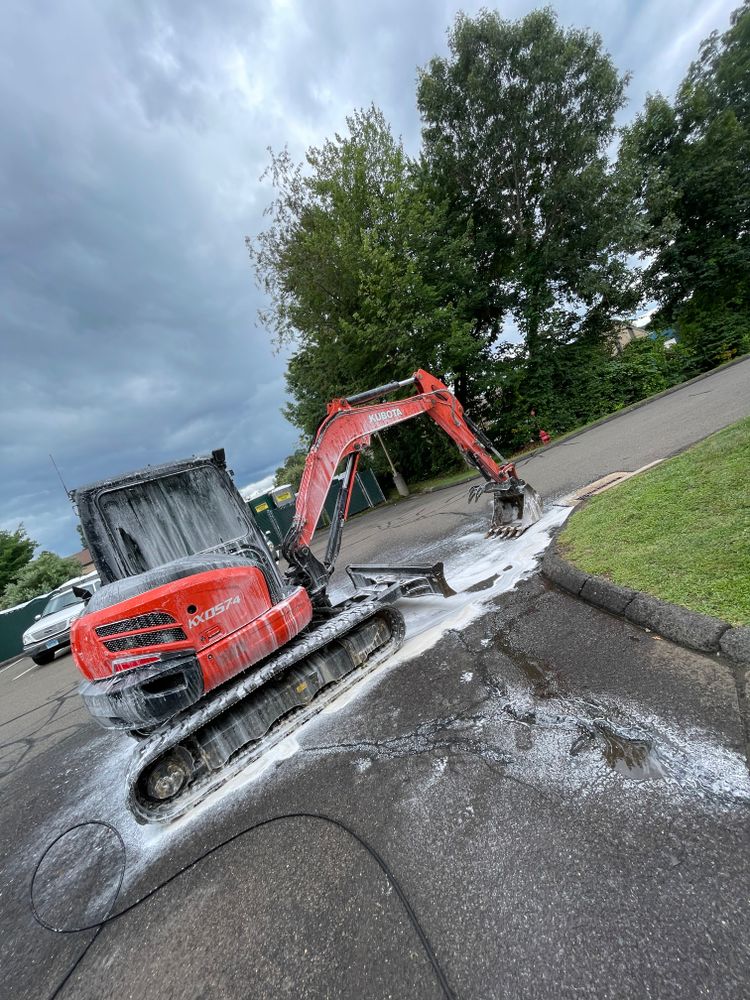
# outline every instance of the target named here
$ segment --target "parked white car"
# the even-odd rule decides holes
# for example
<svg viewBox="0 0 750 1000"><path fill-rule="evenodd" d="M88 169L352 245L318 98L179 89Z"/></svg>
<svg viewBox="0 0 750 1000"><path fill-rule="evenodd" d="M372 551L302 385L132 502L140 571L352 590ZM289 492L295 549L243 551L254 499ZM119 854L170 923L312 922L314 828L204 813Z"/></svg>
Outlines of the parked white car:
<svg viewBox="0 0 750 1000"><path fill-rule="evenodd" d="M99 587L100 582L96 574L70 581L52 593L49 597L42 611L33 624L22 634L23 652L30 656L35 663L41 665L51 662L57 651L70 647L70 634L72 622L83 613L85 606L83 601L72 592L74 584L92 592Z"/></svg>

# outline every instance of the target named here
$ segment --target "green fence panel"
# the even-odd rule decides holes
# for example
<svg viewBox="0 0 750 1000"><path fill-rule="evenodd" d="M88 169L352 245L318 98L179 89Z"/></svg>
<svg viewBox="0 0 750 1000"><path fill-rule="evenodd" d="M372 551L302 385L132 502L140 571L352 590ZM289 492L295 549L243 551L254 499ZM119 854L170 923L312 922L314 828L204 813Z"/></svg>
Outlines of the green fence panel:
<svg viewBox="0 0 750 1000"><path fill-rule="evenodd" d="M256 522L263 533L269 532L276 545L281 543L291 525L295 512L295 504L287 504L277 507L271 494L264 494L249 501L248 506ZM353 515L385 501L385 496L372 470L364 470L357 474L350 503L349 516ZM328 492L317 528L324 529L331 523L342 482L336 479L332 484Z"/></svg>
<svg viewBox="0 0 750 1000"><path fill-rule="evenodd" d="M357 474L352 491L349 509L349 517L385 501L386 500L374 474L371 470L365 470ZM325 502L324 509L330 520L333 516L337 499L341 488L341 480L336 480L332 484Z"/></svg>
<svg viewBox="0 0 750 1000"><path fill-rule="evenodd" d="M269 533L274 543L281 544L282 537L273 511L269 508L262 511L257 511L253 510L253 516L259 528L264 534Z"/></svg>
<svg viewBox="0 0 750 1000"><path fill-rule="evenodd" d="M341 488L341 480L335 480L329 489L324 505L323 509L327 519L327 523L330 523L333 518L337 501ZM322 517L321 522L322 525Z"/></svg>
<svg viewBox="0 0 750 1000"><path fill-rule="evenodd" d="M385 496L374 472L370 469L363 469L358 475L361 487L365 493L369 502L370 506L374 507L386 500Z"/></svg>
<svg viewBox="0 0 750 1000"><path fill-rule="evenodd" d="M368 496L362 487L360 477L357 476L353 485L349 507L348 516L352 516L362 511L371 507Z"/></svg>
<svg viewBox="0 0 750 1000"><path fill-rule="evenodd" d="M252 514L258 526L263 533L269 532L273 541L277 544L281 544L292 522L295 509L293 504L279 508L275 508L269 505L264 505L256 500L249 505Z"/></svg>
<svg viewBox="0 0 750 1000"><path fill-rule="evenodd" d="M273 515L282 539L285 537L292 523L295 513L295 508L294 504L287 504L274 510Z"/></svg>
<svg viewBox="0 0 750 1000"><path fill-rule="evenodd" d="M22 634L34 621L37 614L41 613L49 595L44 595L32 600L24 606L0 614L0 663L21 653L23 648L22 643Z"/></svg>

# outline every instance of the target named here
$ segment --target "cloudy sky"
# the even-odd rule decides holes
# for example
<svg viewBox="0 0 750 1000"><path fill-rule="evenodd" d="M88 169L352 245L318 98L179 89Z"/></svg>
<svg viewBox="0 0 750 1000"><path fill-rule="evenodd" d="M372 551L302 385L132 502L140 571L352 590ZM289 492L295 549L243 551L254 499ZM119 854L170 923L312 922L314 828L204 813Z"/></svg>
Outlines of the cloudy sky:
<svg viewBox="0 0 750 1000"><path fill-rule="evenodd" d="M446 30L459 7L471 14L483 4L437 0L81 0L5 0L0 11L0 254L0 319L2 334L0 413L0 527L13 529L20 520L43 547L66 554L78 548L74 518L47 456L52 452L69 487L134 467L225 446L240 486L268 475L295 444L298 433L282 419L284 357L276 356L255 317L260 301L242 239L258 232L271 189L258 181L267 160L266 148L287 145L295 156L342 128L344 117L353 107L379 104L412 154L418 150L419 122L415 106L415 69L446 49ZM560 21L598 30L620 69L633 71L628 118L651 89L672 93L701 41L714 27L725 29L734 2L722 0L559 0ZM507 17L518 17L539 4L514 0L498 8Z"/></svg>

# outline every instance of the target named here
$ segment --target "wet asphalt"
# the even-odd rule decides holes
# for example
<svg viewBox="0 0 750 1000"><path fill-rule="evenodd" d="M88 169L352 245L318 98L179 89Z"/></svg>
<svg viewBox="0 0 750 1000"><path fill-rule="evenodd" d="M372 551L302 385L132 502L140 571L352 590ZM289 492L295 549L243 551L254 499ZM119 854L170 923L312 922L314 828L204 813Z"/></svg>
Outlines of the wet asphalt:
<svg viewBox="0 0 750 1000"><path fill-rule="evenodd" d="M492 997L745 997L750 974L747 915L750 910L750 791L734 670L719 658L693 654L550 588L537 575L488 603L485 614L410 661L383 670L344 709L319 716L301 735L297 752L168 832L135 827L125 811L121 784L127 761L126 741L95 728L76 697L76 672L68 655L38 669L23 660L0 671L0 979L3 997L186 997ZM676 450L750 411L750 363L743 363L530 459L523 472L548 498L619 469L633 469ZM409 548L439 559L441 542L479 525L486 512L465 508L464 486L375 511L350 523L340 562L379 561ZM111 901L124 862L124 882L113 908L118 912L188 866L184 872L98 932L52 933L35 921L30 904L31 881L40 858L55 836L84 821L110 822L124 837L124 856L113 831L88 826L68 835L45 857L33 888L38 917L60 928L96 923Z"/></svg>

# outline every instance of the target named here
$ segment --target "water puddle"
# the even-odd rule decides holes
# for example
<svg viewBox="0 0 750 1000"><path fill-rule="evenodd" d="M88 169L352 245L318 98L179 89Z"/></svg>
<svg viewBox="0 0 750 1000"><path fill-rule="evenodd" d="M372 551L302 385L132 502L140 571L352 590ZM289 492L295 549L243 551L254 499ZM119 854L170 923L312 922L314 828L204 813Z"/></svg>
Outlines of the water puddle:
<svg viewBox="0 0 750 1000"><path fill-rule="evenodd" d="M539 699L549 699L561 695L558 681L553 670L543 663L511 647L502 633L497 633L492 640L492 645L510 660L525 680L530 684L533 694Z"/></svg>
<svg viewBox="0 0 750 1000"><path fill-rule="evenodd" d="M659 757L651 739L641 731L631 727L613 724L610 720L601 717L590 720L581 720L579 724L579 735L574 741L570 749L570 756L576 756L585 750L598 749L608 766L617 773L633 781L642 781L665 778L667 772Z"/></svg>
<svg viewBox="0 0 750 1000"><path fill-rule="evenodd" d="M618 773L631 780L641 781L665 777L665 771L651 742L645 735L636 730L614 725L608 720L600 718L593 720L593 726L600 738L601 749L605 760L610 767Z"/></svg>
<svg viewBox="0 0 750 1000"><path fill-rule="evenodd" d="M530 749L534 742L533 729L566 730L572 734L572 742L569 752L573 757L585 752L597 751L612 770L626 779L637 782L665 778L669 772L655 749L653 739L642 730L624 723L614 723L605 717L606 707L591 700L568 696L562 688L556 673L546 664L514 648L503 633L499 632L488 641L515 669L524 683L522 692L511 683L510 690L505 691L502 709L505 716L520 725L515 735L517 749Z"/></svg>

